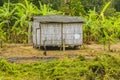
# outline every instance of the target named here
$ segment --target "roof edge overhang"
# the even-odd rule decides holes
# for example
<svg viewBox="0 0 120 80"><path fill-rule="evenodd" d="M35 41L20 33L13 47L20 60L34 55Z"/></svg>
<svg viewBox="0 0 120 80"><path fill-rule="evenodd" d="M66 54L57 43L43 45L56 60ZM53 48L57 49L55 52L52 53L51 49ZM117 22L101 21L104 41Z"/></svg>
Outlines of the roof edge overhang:
<svg viewBox="0 0 120 80"><path fill-rule="evenodd" d="M85 23L86 22L84 18L79 17L75 16L71 16L61 15L48 15L44 16L33 16L32 21L35 21L43 23Z"/></svg>

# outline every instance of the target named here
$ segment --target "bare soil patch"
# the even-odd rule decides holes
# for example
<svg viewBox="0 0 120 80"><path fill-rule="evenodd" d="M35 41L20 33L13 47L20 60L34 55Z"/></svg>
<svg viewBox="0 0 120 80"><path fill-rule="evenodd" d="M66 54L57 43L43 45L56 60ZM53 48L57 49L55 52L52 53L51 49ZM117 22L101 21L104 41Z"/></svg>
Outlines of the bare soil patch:
<svg viewBox="0 0 120 80"><path fill-rule="evenodd" d="M50 61L56 59L62 59L66 57L71 58L75 57L79 55L83 55L87 56L85 57L89 59L94 56L98 54L105 53L107 53L107 51L104 51L103 46L104 45L96 44L88 44L90 45L85 45L83 46L79 49L69 49L65 51L61 51L57 49L52 50L48 50L47 52L47 56L44 56L43 54L44 50L38 50L33 48L33 46L18 46L12 47L8 46L10 47L5 47L0 49L0 57L6 58L8 61L18 63L30 63L38 61ZM115 53L119 54L120 52L120 43L116 44L113 44L111 47L111 49L114 51L111 53Z"/></svg>

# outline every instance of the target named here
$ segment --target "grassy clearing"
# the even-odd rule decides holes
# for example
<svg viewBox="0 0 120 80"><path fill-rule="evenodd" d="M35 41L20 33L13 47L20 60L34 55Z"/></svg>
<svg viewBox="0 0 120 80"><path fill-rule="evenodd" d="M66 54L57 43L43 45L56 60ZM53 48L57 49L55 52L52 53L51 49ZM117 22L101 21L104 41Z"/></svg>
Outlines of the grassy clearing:
<svg viewBox="0 0 120 80"><path fill-rule="evenodd" d="M0 79L3 80L119 80L120 78L120 60L119 55L101 54L97 56L94 59L90 60L85 59L85 57L81 55L73 59L64 58L63 60L55 60L48 62L40 62L29 64L20 64L10 63L3 59L0 60Z"/></svg>

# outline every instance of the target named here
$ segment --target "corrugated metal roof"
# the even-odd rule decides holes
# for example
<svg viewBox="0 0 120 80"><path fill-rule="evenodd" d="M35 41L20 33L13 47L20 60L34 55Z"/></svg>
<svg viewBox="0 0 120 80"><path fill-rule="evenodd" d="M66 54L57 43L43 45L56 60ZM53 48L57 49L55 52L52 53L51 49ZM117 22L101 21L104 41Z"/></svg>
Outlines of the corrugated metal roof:
<svg viewBox="0 0 120 80"><path fill-rule="evenodd" d="M35 16L34 15L33 20L41 22L64 22L62 23L66 22L64 23L71 22L84 22L86 21L82 18L78 17L67 16L63 15L50 15L46 16Z"/></svg>

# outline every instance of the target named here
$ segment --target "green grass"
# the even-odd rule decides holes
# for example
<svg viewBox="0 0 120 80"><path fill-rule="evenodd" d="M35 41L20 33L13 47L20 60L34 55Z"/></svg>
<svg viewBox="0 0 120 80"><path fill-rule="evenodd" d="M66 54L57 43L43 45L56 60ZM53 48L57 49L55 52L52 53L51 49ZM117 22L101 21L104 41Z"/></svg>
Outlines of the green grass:
<svg viewBox="0 0 120 80"><path fill-rule="evenodd" d="M115 56L107 54L103 54L96 56L94 59L90 60L86 60L84 56L81 56L81 55L73 59L70 59L66 58L63 60L55 60L48 62L38 62L30 64L20 64L10 63L3 59L0 60L0 80L119 80L120 78L120 60L119 55Z"/></svg>

